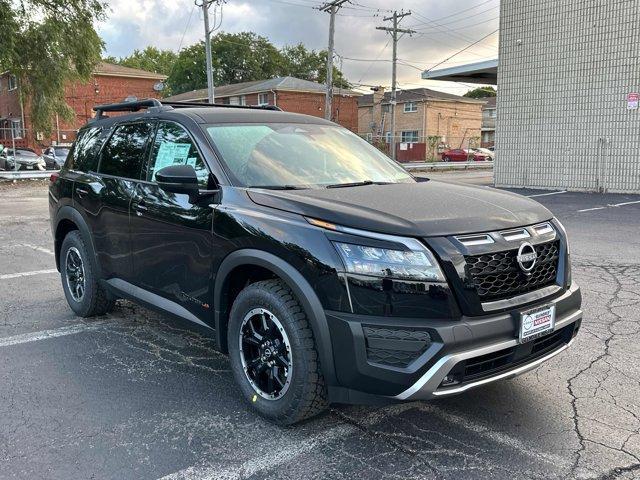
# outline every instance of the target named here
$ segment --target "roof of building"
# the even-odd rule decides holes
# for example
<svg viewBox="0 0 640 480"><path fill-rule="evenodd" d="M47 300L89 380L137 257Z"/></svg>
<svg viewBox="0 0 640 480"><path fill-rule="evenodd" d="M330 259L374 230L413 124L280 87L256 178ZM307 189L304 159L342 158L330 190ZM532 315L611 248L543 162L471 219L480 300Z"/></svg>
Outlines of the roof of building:
<svg viewBox="0 0 640 480"><path fill-rule="evenodd" d="M168 76L160 74L139 69L104 62L100 62L94 70L94 75L109 76L115 76L135 78L140 78L161 80L165 80Z"/></svg>
<svg viewBox="0 0 640 480"><path fill-rule="evenodd" d="M289 76L285 77L278 77L265 80L261 80L218 86L215 87L215 98L224 97L245 95L255 93L274 91L288 91L314 93L325 93L325 85L310 81L301 79L294 77ZM207 89L205 88L170 96L164 99L166 101L199 101L207 99ZM356 96L360 96L361 93L346 89L335 88L333 93L337 95Z"/></svg>
<svg viewBox="0 0 640 480"><path fill-rule="evenodd" d="M495 96L491 96L493 97L485 97L478 99L486 102L483 108L487 109L496 108L496 101L497 97Z"/></svg>
<svg viewBox="0 0 640 480"><path fill-rule="evenodd" d="M397 103L402 103L414 101L425 101L429 100L450 101L454 101L466 103L485 103L481 100L468 98L425 88L417 88L415 89L399 90L397 93ZM358 106L360 107L373 106L373 94L367 94L358 98ZM391 92L385 92L382 103L390 103L391 97Z"/></svg>
<svg viewBox="0 0 640 480"><path fill-rule="evenodd" d="M422 79L429 80L436 80L460 82L496 85L497 83L498 59L483 61L435 70L426 70L421 74Z"/></svg>

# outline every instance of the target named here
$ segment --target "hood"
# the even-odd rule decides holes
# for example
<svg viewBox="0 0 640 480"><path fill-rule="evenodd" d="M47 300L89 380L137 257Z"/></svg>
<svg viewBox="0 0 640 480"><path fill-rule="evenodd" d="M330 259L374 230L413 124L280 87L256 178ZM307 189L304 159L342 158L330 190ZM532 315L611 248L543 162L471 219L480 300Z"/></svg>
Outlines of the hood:
<svg viewBox="0 0 640 480"><path fill-rule="evenodd" d="M345 226L382 233L416 237L425 236L443 236L501 230L542 222L553 218L551 212L535 201L519 195L486 187L481 187L441 182L431 180L420 183L360 186L343 188L282 191L250 188L247 192L252 201L260 205L303 215Z"/></svg>

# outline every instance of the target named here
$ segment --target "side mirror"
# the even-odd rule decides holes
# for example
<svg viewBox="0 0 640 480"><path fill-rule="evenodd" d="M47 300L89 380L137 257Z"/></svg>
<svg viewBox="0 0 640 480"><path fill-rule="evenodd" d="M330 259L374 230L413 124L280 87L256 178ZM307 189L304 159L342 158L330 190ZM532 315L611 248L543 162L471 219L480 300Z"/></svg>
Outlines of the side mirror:
<svg viewBox="0 0 640 480"><path fill-rule="evenodd" d="M192 195L197 195L199 191L198 179L194 168L190 165L174 165L165 167L157 172L155 178L159 187L168 192Z"/></svg>

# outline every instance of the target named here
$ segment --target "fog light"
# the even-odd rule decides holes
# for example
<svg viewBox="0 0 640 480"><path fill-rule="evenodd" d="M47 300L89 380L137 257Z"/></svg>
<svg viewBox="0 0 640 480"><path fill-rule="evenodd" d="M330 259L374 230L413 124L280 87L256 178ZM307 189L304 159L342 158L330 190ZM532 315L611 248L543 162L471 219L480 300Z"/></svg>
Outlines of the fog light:
<svg viewBox="0 0 640 480"><path fill-rule="evenodd" d="M441 386L449 386L454 385L460 383L458 376L451 374L447 374L444 378L441 383Z"/></svg>

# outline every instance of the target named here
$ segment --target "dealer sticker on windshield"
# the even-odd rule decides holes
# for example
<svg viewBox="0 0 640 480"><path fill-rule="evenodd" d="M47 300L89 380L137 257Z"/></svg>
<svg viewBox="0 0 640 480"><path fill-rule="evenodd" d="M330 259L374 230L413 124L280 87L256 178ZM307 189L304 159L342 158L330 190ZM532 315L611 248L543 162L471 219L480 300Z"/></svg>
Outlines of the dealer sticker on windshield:
<svg viewBox="0 0 640 480"><path fill-rule="evenodd" d="M519 338L520 344L534 339L544 335L554 329L555 323L555 305L551 305L530 310L521 313L521 320Z"/></svg>

